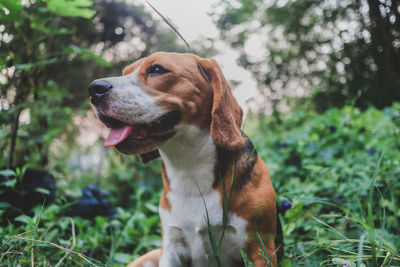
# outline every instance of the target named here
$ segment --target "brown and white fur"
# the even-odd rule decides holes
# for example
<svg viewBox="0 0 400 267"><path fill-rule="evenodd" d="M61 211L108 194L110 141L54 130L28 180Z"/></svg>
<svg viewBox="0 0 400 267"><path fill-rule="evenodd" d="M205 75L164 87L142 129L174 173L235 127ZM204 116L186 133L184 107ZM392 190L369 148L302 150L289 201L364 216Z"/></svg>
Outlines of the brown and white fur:
<svg viewBox="0 0 400 267"><path fill-rule="evenodd" d="M105 89L89 89L94 109L99 119L112 129L125 124L141 129L144 134L131 134L115 146L121 152L127 154L139 154L143 162L147 162L161 155L163 166L162 177L164 190L161 196L159 208L162 230L162 248L149 252L130 264L129 267L175 267L179 266L206 267L218 266L212 252L208 228L205 218L207 210L213 235L218 244L223 226L223 189L227 200L233 175L234 166L237 166L229 205L227 225L220 257L226 267L244 266L241 254L241 248L245 251L249 260L259 267L266 265L259 251L260 245L256 236L256 231L260 234L273 266L277 266L275 239L277 218L274 192L267 167L254 150L253 145L241 130L242 120L242 110L233 96L229 85L216 62L211 59L204 59L191 54L183 54L158 52L148 57L140 59L124 69L123 76L99 79L94 82L110 85ZM155 133L150 130L154 122L166 119L172 110L178 116L170 126Z"/></svg>

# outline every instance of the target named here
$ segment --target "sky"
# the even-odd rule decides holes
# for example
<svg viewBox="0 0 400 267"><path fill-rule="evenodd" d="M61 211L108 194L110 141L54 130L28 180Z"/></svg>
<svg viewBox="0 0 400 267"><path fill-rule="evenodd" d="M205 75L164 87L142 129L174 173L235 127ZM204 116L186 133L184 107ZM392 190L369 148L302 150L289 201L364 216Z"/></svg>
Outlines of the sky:
<svg viewBox="0 0 400 267"><path fill-rule="evenodd" d="M172 21L179 31L188 42L195 41L202 37L218 39L219 33L211 18L208 14L214 7L218 0L194 0L190 1L174 0L149 0L150 3L165 16ZM252 77L250 72L237 65L236 60L239 54L223 42L216 42L217 50L220 52L214 57L220 65L226 78L230 80L240 81L241 83L233 92L239 103L246 113L248 107L247 101L258 96L258 92L256 89L256 82ZM145 2L144 3L150 13L155 13ZM156 13L153 17L157 17Z"/></svg>

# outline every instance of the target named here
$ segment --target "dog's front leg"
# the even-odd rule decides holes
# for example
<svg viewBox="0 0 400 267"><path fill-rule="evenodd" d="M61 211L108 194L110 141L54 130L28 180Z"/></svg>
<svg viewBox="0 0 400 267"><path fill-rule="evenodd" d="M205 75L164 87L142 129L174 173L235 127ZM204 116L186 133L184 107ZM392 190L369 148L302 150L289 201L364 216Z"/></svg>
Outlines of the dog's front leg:
<svg viewBox="0 0 400 267"><path fill-rule="evenodd" d="M159 264L159 267L183 267L190 266L190 254L185 240L184 235L181 229L176 227L168 227L167 229L163 229L163 247L161 256Z"/></svg>
<svg viewBox="0 0 400 267"><path fill-rule="evenodd" d="M182 247L184 246L178 245L172 245L172 244L166 248L163 248L163 249L159 264L159 267L183 267L190 266L190 260L188 260L188 258L185 254L185 248Z"/></svg>

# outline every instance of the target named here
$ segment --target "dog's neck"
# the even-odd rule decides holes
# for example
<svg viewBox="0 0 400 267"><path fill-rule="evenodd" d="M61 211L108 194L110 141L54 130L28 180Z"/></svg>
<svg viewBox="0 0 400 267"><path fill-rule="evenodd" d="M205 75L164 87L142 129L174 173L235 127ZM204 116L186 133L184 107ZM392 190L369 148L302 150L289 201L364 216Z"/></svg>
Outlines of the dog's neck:
<svg viewBox="0 0 400 267"><path fill-rule="evenodd" d="M182 125L179 130L176 136L159 148L160 154L163 161L171 191L178 194L194 195L205 194L209 193L212 189L214 181L214 171L216 155L216 147L208 129L201 129L195 126L186 125Z"/></svg>

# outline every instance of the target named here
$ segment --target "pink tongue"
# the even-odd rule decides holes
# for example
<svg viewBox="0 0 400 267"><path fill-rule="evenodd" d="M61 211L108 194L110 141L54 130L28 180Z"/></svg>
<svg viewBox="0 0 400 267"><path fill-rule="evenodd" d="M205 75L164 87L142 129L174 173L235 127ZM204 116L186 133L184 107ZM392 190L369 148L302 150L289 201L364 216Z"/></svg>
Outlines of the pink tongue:
<svg viewBox="0 0 400 267"><path fill-rule="evenodd" d="M133 127L128 125L127 125L117 129L112 129L108 137L107 138L104 143L104 147L111 147L116 145L120 143L126 139L132 131Z"/></svg>

